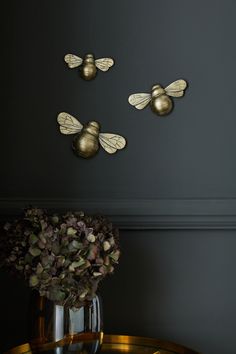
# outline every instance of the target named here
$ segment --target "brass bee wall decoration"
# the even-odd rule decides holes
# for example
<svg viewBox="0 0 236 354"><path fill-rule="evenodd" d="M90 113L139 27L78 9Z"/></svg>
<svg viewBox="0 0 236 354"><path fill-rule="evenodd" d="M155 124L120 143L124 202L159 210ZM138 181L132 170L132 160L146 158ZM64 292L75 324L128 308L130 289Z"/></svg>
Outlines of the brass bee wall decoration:
<svg viewBox="0 0 236 354"><path fill-rule="evenodd" d="M130 95L128 99L129 103L135 107L140 110L146 107L150 103L152 111L157 114L161 116L166 115L172 111L173 107L173 100L168 96L175 97L182 97L187 86L187 82L182 79L178 79L180 80L175 81L168 86L164 90L159 84L153 85L151 93L138 93Z"/></svg>
<svg viewBox="0 0 236 354"><path fill-rule="evenodd" d="M81 67L80 70L80 76L84 79L88 81L96 77L97 72L97 68L104 72L108 71L108 69L114 65L114 60L111 58L105 58L95 59L93 54L86 54L83 60L82 58L81 58L73 54L66 54L64 58L65 62L67 63L69 68L73 69L74 68Z"/></svg>
<svg viewBox="0 0 236 354"><path fill-rule="evenodd" d="M76 155L85 158L89 158L93 156L99 151L100 144L106 152L110 154L114 154L118 150L123 149L126 145L126 141L124 137L111 133L100 133L100 124L95 121L91 121L83 126L76 118L69 114L65 112L60 112L57 118L57 122L59 123L61 133L67 135L72 134L76 134L73 142L72 147Z"/></svg>

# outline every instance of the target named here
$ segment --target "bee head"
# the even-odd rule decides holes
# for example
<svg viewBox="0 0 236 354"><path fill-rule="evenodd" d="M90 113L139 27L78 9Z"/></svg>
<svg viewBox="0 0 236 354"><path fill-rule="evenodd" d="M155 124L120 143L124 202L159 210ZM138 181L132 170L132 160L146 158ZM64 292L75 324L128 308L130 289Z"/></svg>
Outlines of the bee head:
<svg viewBox="0 0 236 354"><path fill-rule="evenodd" d="M155 84L152 88L152 95L153 99L155 97L157 97L165 93L165 91L158 83L156 86Z"/></svg>
<svg viewBox="0 0 236 354"><path fill-rule="evenodd" d="M94 63L94 55L92 54L86 54L85 59L84 59L86 63Z"/></svg>
<svg viewBox="0 0 236 354"><path fill-rule="evenodd" d="M98 136L99 134L100 128L100 124L98 122L94 121L90 121L89 124L88 122L85 128L87 132L95 136Z"/></svg>

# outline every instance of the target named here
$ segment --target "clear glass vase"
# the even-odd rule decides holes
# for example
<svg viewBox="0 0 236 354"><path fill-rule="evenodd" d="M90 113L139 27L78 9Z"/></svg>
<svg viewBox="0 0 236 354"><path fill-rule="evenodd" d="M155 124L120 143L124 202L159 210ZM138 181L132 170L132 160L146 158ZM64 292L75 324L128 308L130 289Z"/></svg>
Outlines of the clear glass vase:
<svg viewBox="0 0 236 354"><path fill-rule="evenodd" d="M32 296L30 305L29 336L29 341L33 348L48 349L54 349L53 353L58 354L76 352L85 352L90 354L94 354L99 350L102 343L103 333L103 322L101 298L97 295L89 302L84 306L77 309L64 306L58 305L44 297L42 297L34 293Z"/></svg>

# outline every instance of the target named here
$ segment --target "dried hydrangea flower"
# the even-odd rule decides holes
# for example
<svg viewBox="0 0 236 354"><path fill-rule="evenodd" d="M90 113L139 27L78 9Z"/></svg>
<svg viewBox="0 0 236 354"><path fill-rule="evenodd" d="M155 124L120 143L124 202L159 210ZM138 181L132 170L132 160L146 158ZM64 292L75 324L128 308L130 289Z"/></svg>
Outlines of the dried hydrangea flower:
<svg viewBox="0 0 236 354"><path fill-rule="evenodd" d="M119 239L119 232L104 216L92 216L86 215L82 212L68 212L63 215L56 214L50 215L44 210L36 208L27 208L23 217L11 222L7 222L4 227L6 237L0 240L0 265L4 266L25 278L31 288L37 290L41 296L45 296L58 304L76 307L82 306L95 296L99 282L107 275L113 273L115 266L118 262L120 256Z"/></svg>

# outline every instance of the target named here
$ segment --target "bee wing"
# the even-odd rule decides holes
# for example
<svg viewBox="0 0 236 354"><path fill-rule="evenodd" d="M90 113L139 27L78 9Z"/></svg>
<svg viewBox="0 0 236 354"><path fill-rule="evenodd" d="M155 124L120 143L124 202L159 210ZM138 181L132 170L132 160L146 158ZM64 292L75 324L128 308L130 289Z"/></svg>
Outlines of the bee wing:
<svg viewBox="0 0 236 354"><path fill-rule="evenodd" d="M151 100L151 94L145 93L137 93L129 96L128 100L130 104L134 106L138 109L140 110L146 107Z"/></svg>
<svg viewBox="0 0 236 354"><path fill-rule="evenodd" d="M60 112L57 118L57 122L59 123L60 127L60 132L63 134L69 135L70 134L74 134L79 132L82 130L83 126L76 118L69 114L65 112Z"/></svg>
<svg viewBox="0 0 236 354"><path fill-rule="evenodd" d="M81 65L83 61L83 59L75 55L71 54L66 54L68 55L65 55L64 59L65 61L71 69L77 67Z"/></svg>
<svg viewBox="0 0 236 354"><path fill-rule="evenodd" d="M167 95L174 97L180 97L184 95L184 90L185 90L187 86L187 82L184 80L180 79L172 83L165 88Z"/></svg>
<svg viewBox="0 0 236 354"><path fill-rule="evenodd" d="M106 71L112 66L114 65L114 60L111 58L103 58L95 60L95 64L97 68L105 72Z"/></svg>
<svg viewBox="0 0 236 354"><path fill-rule="evenodd" d="M110 133L100 133L99 136L99 141L104 150L110 154L112 154L116 152L118 150L122 149L126 146L126 142L125 138L119 135L114 134Z"/></svg>

